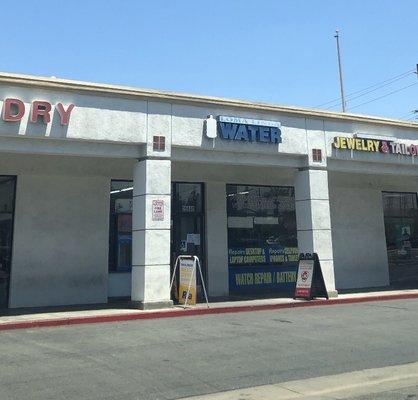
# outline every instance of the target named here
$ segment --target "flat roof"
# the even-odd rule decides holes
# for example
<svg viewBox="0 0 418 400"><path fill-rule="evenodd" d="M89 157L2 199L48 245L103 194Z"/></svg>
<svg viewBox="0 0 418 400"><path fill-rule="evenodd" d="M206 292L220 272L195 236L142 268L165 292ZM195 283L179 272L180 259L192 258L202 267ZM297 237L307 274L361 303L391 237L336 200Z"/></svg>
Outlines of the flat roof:
<svg viewBox="0 0 418 400"><path fill-rule="evenodd" d="M195 105L207 105L227 107L249 110L275 112L306 117L321 118L345 121L358 122L401 127L414 129L418 129L418 123L396 119L365 115L339 112L310 108L285 106L267 103L199 95L147 89L118 85L106 84L64 79L53 77L46 77L18 74L0 72L0 84L15 85L30 87L35 87L54 90L61 90L94 93L101 95L115 96L120 97L134 97L144 99L154 99L172 102L191 103Z"/></svg>

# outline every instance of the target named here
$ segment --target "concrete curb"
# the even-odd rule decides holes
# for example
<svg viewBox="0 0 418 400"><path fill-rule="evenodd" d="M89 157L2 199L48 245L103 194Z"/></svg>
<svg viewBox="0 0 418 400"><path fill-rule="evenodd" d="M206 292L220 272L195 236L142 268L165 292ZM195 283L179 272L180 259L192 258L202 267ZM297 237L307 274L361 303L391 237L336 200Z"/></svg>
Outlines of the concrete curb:
<svg viewBox="0 0 418 400"><path fill-rule="evenodd" d="M322 300L302 301L291 303L229 306L209 308L179 309L174 309L158 311L139 312L130 314L121 314L103 315L81 316L54 318L0 323L0 331L48 327L53 327L69 325L90 324L96 323L117 322L163 318L192 316L257 311L294 308L304 307L323 306L381 301L412 299L418 298L418 293L409 293L407 294L379 295Z"/></svg>

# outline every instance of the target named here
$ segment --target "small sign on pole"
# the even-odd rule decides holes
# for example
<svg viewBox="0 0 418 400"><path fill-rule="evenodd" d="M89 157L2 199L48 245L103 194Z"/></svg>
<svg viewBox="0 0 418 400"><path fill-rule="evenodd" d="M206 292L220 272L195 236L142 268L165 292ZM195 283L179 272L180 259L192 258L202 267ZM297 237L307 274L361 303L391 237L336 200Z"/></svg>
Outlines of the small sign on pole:
<svg viewBox="0 0 418 400"><path fill-rule="evenodd" d="M301 253L299 257L299 262L297 275L297 279L294 298L302 298L310 300L317 297L324 297L329 299L325 284L319 259L317 253L309 254L311 253Z"/></svg>

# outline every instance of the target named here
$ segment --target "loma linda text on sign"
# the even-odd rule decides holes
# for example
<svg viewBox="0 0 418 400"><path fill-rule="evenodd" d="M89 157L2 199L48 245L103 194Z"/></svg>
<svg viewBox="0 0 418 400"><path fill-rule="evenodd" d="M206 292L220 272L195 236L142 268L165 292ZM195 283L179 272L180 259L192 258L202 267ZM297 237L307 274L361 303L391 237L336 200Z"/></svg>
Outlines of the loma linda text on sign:
<svg viewBox="0 0 418 400"><path fill-rule="evenodd" d="M271 143L275 144L282 143L281 135L280 122L274 121L261 120L242 118L237 117L219 116L218 121L219 130L222 138L229 140L234 140L252 142Z"/></svg>
<svg viewBox="0 0 418 400"><path fill-rule="evenodd" d="M359 151L374 152L378 152L386 154L394 154L409 155L414 156L418 155L418 145L413 144L409 145L402 143L377 139L368 139L356 137L352 138L346 137L335 137L332 144L334 148L339 149L343 149Z"/></svg>

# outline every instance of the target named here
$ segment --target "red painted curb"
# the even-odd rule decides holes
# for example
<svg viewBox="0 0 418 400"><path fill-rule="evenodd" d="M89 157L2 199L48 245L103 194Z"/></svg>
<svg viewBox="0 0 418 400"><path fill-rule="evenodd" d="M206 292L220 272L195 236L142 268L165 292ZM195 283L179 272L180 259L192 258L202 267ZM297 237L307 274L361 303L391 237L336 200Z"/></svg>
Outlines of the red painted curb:
<svg viewBox="0 0 418 400"><path fill-rule="evenodd" d="M0 324L0 331L10 330L60 326L69 325L116 322L164 318L189 316L243 312L258 311L280 309L332 305L395 300L411 299L418 298L418 293L414 294L409 294L383 295L385 294L366 297L361 297L341 299L304 301L292 303L280 304L247 305L239 306L232 306L213 308L203 308L172 310L149 312L140 312L133 314L119 314L94 316L61 318L44 320L36 320L17 322L13 322Z"/></svg>

